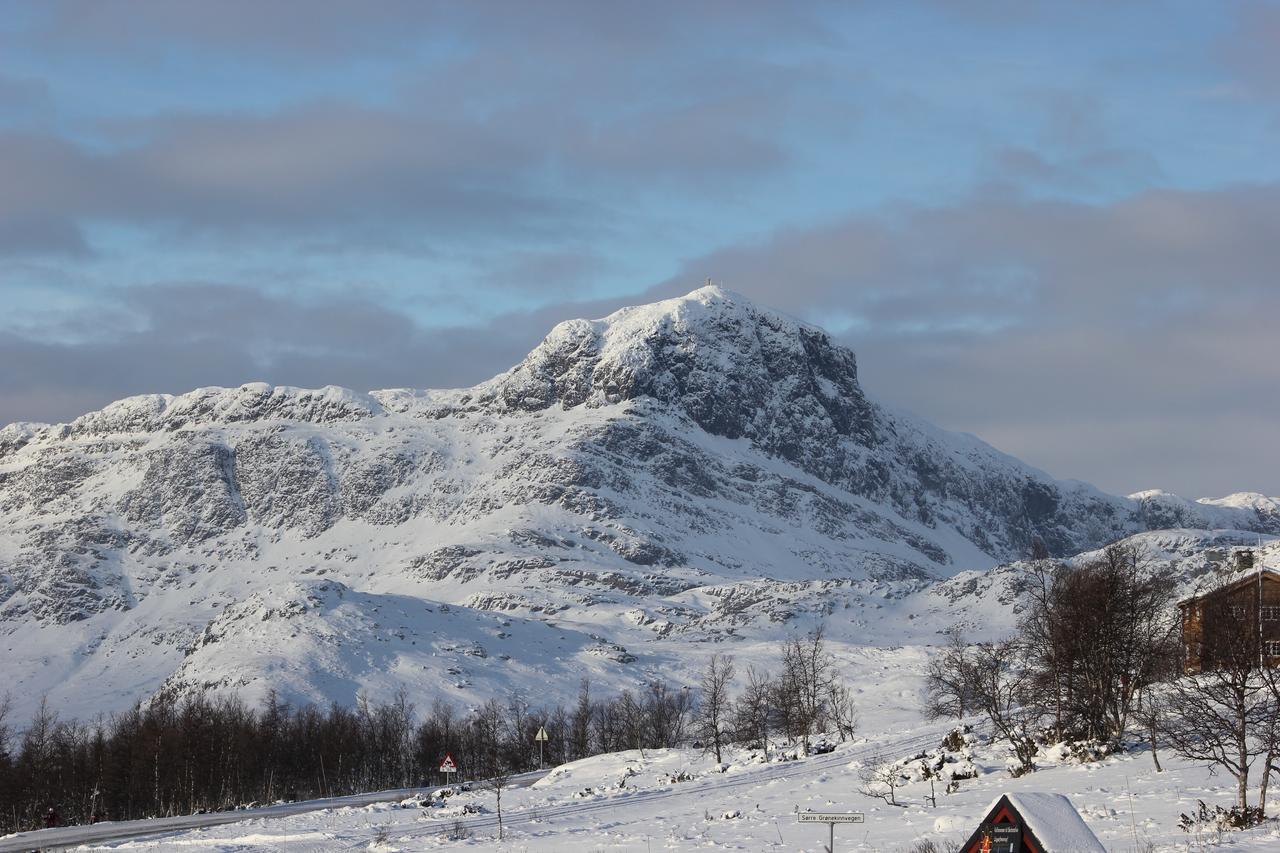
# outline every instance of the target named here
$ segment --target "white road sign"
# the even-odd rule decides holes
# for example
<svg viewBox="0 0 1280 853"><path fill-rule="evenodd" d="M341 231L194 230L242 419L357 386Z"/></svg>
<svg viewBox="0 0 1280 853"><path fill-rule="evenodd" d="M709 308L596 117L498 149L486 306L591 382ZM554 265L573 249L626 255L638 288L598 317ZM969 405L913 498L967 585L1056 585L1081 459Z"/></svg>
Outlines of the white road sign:
<svg viewBox="0 0 1280 853"><path fill-rule="evenodd" d="M797 816L799 822L826 823L865 823L865 813L832 813L810 812L798 812Z"/></svg>
<svg viewBox="0 0 1280 853"><path fill-rule="evenodd" d="M450 754L447 753L439 768L441 772L448 773L452 773L457 771L457 766Z"/></svg>
<svg viewBox="0 0 1280 853"><path fill-rule="evenodd" d="M549 737L544 727L540 727L535 737L535 741L542 742L548 741Z"/></svg>

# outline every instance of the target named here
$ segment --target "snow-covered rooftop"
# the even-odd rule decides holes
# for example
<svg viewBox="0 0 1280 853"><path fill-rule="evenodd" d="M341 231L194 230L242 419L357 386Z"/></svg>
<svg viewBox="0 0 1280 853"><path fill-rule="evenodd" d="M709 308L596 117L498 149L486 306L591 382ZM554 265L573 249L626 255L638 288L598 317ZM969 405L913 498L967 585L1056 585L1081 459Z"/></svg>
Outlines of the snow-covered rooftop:
<svg viewBox="0 0 1280 853"><path fill-rule="evenodd" d="M1037 792L1022 792L1002 795L994 800L988 810L988 814L995 811L1004 799L1016 811L1023 824L1041 843L1046 853L1106 853L1106 849L1100 842L1081 817L1067 796L1055 793Z"/></svg>

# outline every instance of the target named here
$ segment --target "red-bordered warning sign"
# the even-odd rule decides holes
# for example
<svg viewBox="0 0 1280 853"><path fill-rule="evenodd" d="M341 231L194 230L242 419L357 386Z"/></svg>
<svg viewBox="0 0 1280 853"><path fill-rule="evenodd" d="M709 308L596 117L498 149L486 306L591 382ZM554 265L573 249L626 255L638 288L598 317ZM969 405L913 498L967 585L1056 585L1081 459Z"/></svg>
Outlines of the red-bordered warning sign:
<svg viewBox="0 0 1280 853"><path fill-rule="evenodd" d="M445 773L452 773L457 771L457 767L455 762L451 755L447 753L440 765L439 770Z"/></svg>

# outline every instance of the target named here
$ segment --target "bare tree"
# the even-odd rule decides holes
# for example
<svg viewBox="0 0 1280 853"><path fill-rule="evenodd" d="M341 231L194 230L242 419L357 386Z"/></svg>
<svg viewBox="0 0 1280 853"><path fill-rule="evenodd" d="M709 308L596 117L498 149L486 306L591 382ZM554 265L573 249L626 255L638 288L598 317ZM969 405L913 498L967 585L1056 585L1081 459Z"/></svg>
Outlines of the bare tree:
<svg viewBox="0 0 1280 853"><path fill-rule="evenodd" d="M22 735L20 753L22 763L26 765L25 774L32 784L34 799L37 803L51 802L53 798L55 739L58 726L57 714L49 706L47 696L43 696L27 728Z"/></svg>
<svg viewBox="0 0 1280 853"><path fill-rule="evenodd" d="M899 766L894 762L886 760L881 756L875 756L859 769L859 792L866 796L883 800L887 805L906 807L896 801L896 789L906 782Z"/></svg>
<svg viewBox="0 0 1280 853"><path fill-rule="evenodd" d="M1077 633L1071 629L1066 589L1072 570L1068 566L1036 561L1033 565L1027 596L1031 604L1018 624L1020 637L1029 653L1031 664L1036 668L1035 679L1039 688L1052 697L1055 738L1063 741L1073 695L1074 679L1070 663L1081 651Z"/></svg>
<svg viewBox="0 0 1280 853"><path fill-rule="evenodd" d="M1030 604L1019 624L1019 634L1041 695L1050 696L1056 736L1061 740L1069 736L1118 741L1128 729L1130 718L1144 690L1164 676L1170 649L1174 644L1176 624L1172 616L1173 586L1169 579L1154 571L1135 546L1118 542L1104 549L1096 558L1079 567L1039 562L1034 565L1028 592Z"/></svg>
<svg viewBox="0 0 1280 853"><path fill-rule="evenodd" d="M1020 646L1016 641L1009 640L997 643L986 643L975 646L973 654L975 695L980 708L990 721L997 736L1009 744L1019 763L1013 774L1022 775L1035 770L1034 758L1038 750L1034 735L1045 713L1033 685L1033 674L1027 665Z"/></svg>
<svg viewBox="0 0 1280 853"><path fill-rule="evenodd" d="M7 766L10 760L10 742L12 738L12 732L7 720L12 707L12 698L8 693L0 701L0 766Z"/></svg>
<svg viewBox="0 0 1280 853"><path fill-rule="evenodd" d="M1242 596L1208 597L1203 604L1199 655L1204 667L1200 673L1187 675L1170 684L1162 730L1175 753L1192 761L1203 761L1228 773L1236 782L1238 807L1246 809L1250 769L1258 757L1275 753L1267 738L1273 733L1275 712L1260 660L1260 642L1257 631L1257 601L1248 591Z"/></svg>
<svg viewBox="0 0 1280 853"><path fill-rule="evenodd" d="M670 748L680 745L685 740L685 729L694 700L687 688L672 689L662 682L655 681L650 683L645 694L642 708L644 719L644 742L653 747Z"/></svg>
<svg viewBox="0 0 1280 853"><path fill-rule="evenodd" d="M1256 730L1264 750L1264 757L1261 769L1258 799L1259 818L1265 818L1269 781L1273 773L1280 772L1280 676L1273 667L1263 666L1261 672L1266 687L1264 708L1260 709L1261 720Z"/></svg>
<svg viewBox="0 0 1280 853"><path fill-rule="evenodd" d="M510 782L511 769L501 748L503 739L503 709L491 698L480 710L474 719L473 723L479 741L478 745L481 751L481 783L484 788L494 792L499 841L503 839L504 831L501 799L503 790Z"/></svg>
<svg viewBox="0 0 1280 853"><path fill-rule="evenodd" d="M1168 697L1168 684L1181 675L1181 652L1180 645L1171 634L1167 642L1156 654L1150 681L1139 688L1136 693L1137 699L1132 715L1147 737L1150 751L1156 772L1163 772L1159 757L1159 746L1165 718L1169 712Z"/></svg>
<svg viewBox="0 0 1280 853"><path fill-rule="evenodd" d="M590 739L592 715L592 708L589 679L583 678L580 684L579 695L570 719L570 726L569 747L572 758L576 759L584 757L590 754Z"/></svg>
<svg viewBox="0 0 1280 853"><path fill-rule="evenodd" d="M727 740L727 724L731 708L729 693L729 687L735 675L735 669L732 657L717 653L712 655L700 678L700 703L696 712L695 723L697 735L706 749L714 752L717 763L722 761L722 747Z"/></svg>
<svg viewBox="0 0 1280 853"><path fill-rule="evenodd" d="M835 657L827 650L824 637L826 627L820 623L805 638L793 637L784 642L782 650L783 669L775 685L773 706L789 737L799 736L807 751L810 735L836 722L843 738L856 721L851 698L838 676ZM838 715L833 716L833 705L836 701L841 705Z"/></svg>
<svg viewBox="0 0 1280 853"><path fill-rule="evenodd" d="M971 648L957 625L947 631L948 643L938 654L931 656L926 666L924 712L929 721L947 718L960 719L976 710L978 703L975 691L973 666Z"/></svg>
<svg viewBox="0 0 1280 853"><path fill-rule="evenodd" d="M852 693L842 681L833 680L828 689L827 709L830 721L836 728L841 743L851 738L856 728L858 720L857 710L852 697Z"/></svg>
<svg viewBox="0 0 1280 853"><path fill-rule="evenodd" d="M927 760L922 763L922 774L924 779L929 782L930 788L930 792L928 799L932 808L937 808L936 788L935 784L937 780L943 778L939 767Z"/></svg>
<svg viewBox="0 0 1280 853"><path fill-rule="evenodd" d="M735 725L737 739L751 743L758 742L763 750L765 759L768 760L768 747L771 688L771 679L768 673L748 667L746 688L740 694L735 704Z"/></svg>

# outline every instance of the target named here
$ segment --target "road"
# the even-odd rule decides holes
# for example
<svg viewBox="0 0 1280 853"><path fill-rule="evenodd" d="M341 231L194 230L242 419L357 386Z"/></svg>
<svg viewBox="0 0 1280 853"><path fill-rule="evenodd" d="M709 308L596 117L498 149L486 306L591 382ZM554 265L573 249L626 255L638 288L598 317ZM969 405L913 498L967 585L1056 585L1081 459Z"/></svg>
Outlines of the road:
<svg viewBox="0 0 1280 853"><path fill-rule="evenodd" d="M876 757L898 758L938 746L943 735L956 725L952 723L896 738L888 738L827 754L785 763L766 765L758 769L727 777L710 776L660 789L643 790L598 800L522 809L504 809L502 821L505 828L537 821L544 824L560 817L573 817L606 811L616 823L623 811L634 806L648 806L659 801L677 799L687 800L703 794L714 794L844 768L853 761L866 761ZM444 820L431 822L407 831L394 831L392 837L395 842L419 836L438 835L443 829L460 822L451 816ZM460 821L470 831L493 829L497 826L497 815L490 814Z"/></svg>
<svg viewBox="0 0 1280 853"><path fill-rule="evenodd" d="M16 834L0 838L0 853L18 853L28 851L58 851L86 844L143 838L255 819L275 819L328 809L365 806L381 802L398 801L417 795L433 794L442 788L430 787L397 789L325 799L312 800L233 811L131 821L107 822L90 825L60 827ZM512 776L509 783L510 787L526 787L551 772L544 770Z"/></svg>

